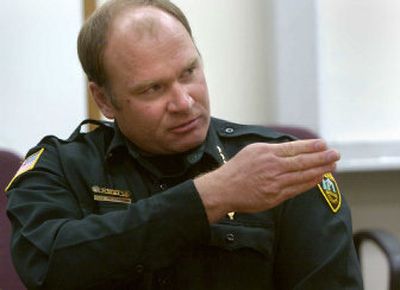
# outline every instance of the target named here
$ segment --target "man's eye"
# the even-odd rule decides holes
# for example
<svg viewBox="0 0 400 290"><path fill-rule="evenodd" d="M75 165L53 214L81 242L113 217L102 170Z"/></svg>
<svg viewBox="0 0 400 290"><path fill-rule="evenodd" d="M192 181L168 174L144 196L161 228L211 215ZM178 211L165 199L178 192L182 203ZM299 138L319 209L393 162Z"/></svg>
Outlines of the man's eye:
<svg viewBox="0 0 400 290"><path fill-rule="evenodd" d="M194 72L195 74L196 67L191 67L187 69L186 69L183 74L182 77L182 79L187 79L193 76Z"/></svg>
<svg viewBox="0 0 400 290"><path fill-rule="evenodd" d="M149 87L148 87L141 92L143 94L149 94L154 93L160 91L162 87L158 84L155 84L153 85Z"/></svg>

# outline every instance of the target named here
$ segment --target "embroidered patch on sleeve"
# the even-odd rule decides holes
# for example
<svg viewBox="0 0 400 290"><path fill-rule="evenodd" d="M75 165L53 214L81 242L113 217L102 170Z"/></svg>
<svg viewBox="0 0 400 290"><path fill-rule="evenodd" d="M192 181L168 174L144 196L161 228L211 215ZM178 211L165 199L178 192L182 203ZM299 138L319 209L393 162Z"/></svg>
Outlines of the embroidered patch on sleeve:
<svg viewBox="0 0 400 290"><path fill-rule="evenodd" d="M26 158L6 188L5 191L7 191L16 178L22 174L28 171L33 169L37 163L44 150L44 148L41 148L40 150L32 154Z"/></svg>
<svg viewBox="0 0 400 290"><path fill-rule="evenodd" d="M323 176L322 182L317 185L332 211L335 213L340 209L342 200L341 198L341 194L339 188L335 179L331 173L328 173Z"/></svg>

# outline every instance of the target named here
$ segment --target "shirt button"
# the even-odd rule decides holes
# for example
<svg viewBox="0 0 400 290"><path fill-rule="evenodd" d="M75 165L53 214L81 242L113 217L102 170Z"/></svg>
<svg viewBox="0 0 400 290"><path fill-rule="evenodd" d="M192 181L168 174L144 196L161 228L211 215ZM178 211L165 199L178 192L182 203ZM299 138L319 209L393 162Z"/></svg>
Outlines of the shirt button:
<svg viewBox="0 0 400 290"><path fill-rule="evenodd" d="M160 278L159 277L158 282L161 287L165 287L168 283L168 280L165 278Z"/></svg>
<svg viewBox="0 0 400 290"><path fill-rule="evenodd" d="M225 236L225 240L230 243L231 243L235 241L235 238L234 234L230 233Z"/></svg>
<svg viewBox="0 0 400 290"><path fill-rule="evenodd" d="M225 133L230 134L232 134L234 131L234 129L230 127L226 127L228 128L225 128Z"/></svg>
<svg viewBox="0 0 400 290"><path fill-rule="evenodd" d="M144 269L144 266L140 264L138 265L136 265L135 270L136 268L136 273L140 274L143 273Z"/></svg>

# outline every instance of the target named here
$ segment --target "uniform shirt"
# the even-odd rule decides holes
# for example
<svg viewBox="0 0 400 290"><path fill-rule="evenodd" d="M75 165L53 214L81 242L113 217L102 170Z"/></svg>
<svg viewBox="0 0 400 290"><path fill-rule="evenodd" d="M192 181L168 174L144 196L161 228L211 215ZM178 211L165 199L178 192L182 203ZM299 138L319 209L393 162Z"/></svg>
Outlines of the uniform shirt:
<svg viewBox="0 0 400 290"><path fill-rule="evenodd" d="M29 289L160 289L188 290L237 289L314 289L318 290L341 289L362 289L360 269L353 245L350 211L343 197L340 209L334 213L317 187L270 210L253 214L236 213L233 220L227 217L214 224L209 225L203 205L192 179L199 174L215 169L247 145L254 142L278 143L288 141L292 138L260 126L245 126L212 118L205 143L187 153L173 156L150 156L143 153L124 137L114 123L98 123L99 127L88 133L81 133L80 125L67 141L48 135L32 150L8 189L8 214L13 227L12 250L15 267Z"/></svg>

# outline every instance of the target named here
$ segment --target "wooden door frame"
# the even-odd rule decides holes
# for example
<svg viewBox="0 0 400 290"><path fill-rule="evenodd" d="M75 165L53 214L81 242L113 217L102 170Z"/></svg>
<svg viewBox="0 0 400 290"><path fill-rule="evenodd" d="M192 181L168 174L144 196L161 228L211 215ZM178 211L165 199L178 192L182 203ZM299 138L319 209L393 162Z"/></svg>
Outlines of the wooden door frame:
<svg viewBox="0 0 400 290"><path fill-rule="evenodd" d="M86 89L87 109L87 117L91 119L100 120L101 118L101 114L96 104L91 96L90 92L88 88L88 84L86 80L86 84L87 90ZM96 9L97 5L97 1L95 0L83 0L83 6L84 20L86 20L93 12Z"/></svg>

